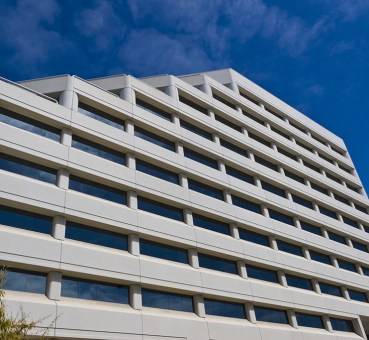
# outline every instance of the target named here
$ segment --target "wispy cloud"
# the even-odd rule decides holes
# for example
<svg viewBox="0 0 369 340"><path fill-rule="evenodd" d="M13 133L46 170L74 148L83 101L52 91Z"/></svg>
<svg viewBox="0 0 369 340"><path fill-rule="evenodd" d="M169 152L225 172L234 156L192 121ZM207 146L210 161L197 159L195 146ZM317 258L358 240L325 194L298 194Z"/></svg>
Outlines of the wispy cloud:
<svg viewBox="0 0 369 340"><path fill-rule="evenodd" d="M21 0L17 2L15 7L4 3L0 7L0 11L2 12L0 24L0 38L12 51L11 61L19 67L36 67L47 61L51 52L60 49L64 48L64 41L58 31L52 27L60 11L58 4L54 0L44 1Z"/></svg>

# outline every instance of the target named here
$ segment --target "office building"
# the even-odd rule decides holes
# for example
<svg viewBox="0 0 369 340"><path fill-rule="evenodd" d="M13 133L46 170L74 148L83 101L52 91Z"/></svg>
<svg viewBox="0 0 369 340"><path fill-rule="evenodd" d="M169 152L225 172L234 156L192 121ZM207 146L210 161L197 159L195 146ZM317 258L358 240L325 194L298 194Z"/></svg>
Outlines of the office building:
<svg viewBox="0 0 369 340"><path fill-rule="evenodd" d="M15 83L0 79L0 131L1 137L0 166L0 264L8 267L5 289L8 312L16 313L20 305L33 320L43 319L39 326L51 325L48 334L51 339L214 340L266 340L361 339L369 332L369 201L343 140L233 70L227 69L177 77L165 75L139 79L126 75L87 80L67 75Z"/></svg>

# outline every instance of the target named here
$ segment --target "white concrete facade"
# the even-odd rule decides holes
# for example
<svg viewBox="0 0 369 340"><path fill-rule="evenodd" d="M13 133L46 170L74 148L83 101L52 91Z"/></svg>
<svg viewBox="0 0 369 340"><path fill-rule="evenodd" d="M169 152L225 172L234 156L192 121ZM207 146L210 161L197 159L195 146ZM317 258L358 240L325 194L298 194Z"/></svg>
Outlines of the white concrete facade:
<svg viewBox="0 0 369 340"><path fill-rule="evenodd" d="M233 70L227 69L179 77L166 75L140 79L125 75L88 80L69 75L16 83L0 79L0 108L28 117L60 130L60 143L0 121L1 153L45 166L56 171L55 185L0 169L0 205L53 218L53 227L50 235L0 224L0 265L22 270L40 272L48 276L44 294L6 290L6 300L9 310L15 312L20 306L35 319L51 316L42 323L56 319L49 332L50 339L119 339L166 340L174 339L203 340L244 339L263 340L364 339L369 331L369 303L350 298L350 290L369 295L369 214L369 200L342 139L333 134ZM61 293L63 276L129 286L129 305L65 297ZM128 252L69 239L65 235L68 221L128 236ZM147 307L142 302L142 288L192 296L194 313ZM126 192L127 204L119 204L69 189L70 175L113 187ZM141 239L149 240L187 250L189 262L185 264L140 254ZM125 154L126 164L122 165L71 147L75 135ZM244 304L245 319L209 315L204 305L204 298ZM183 210L183 222L138 209L138 197L144 197ZM179 174L178 185L136 170L137 158ZM237 265L237 275L199 266L199 253L234 261ZM83 114L78 109L81 102L124 121L124 129L120 130ZM259 306L286 311L288 325L259 321L254 309ZM230 236L194 225L194 213L229 224ZM175 150L171 151L134 135L137 126L175 143ZM248 277L248 265L274 270L278 275L278 283ZM189 189L191 179L221 191L224 199L217 199ZM296 313L320 315L324 328L303 327L297 322ZM239 232L245 229L268 236L269 247L243 240ZM186 147L218 162L217 170L184 156ZM137 97L172 116L169 122L136 104ZM286 274L309 279L312 285L311 290L289 286ZM233 201L238 197L257 204L262 208L260 214L238 207ZM330 322L335 318L352 321L353 332L336 331ZM279 250L279 240L301 247L302 255L298 256ZM320 282L340 286L342 297L321 293ZM247 183L227 173L228 166L254 177L254 184ZM185 121L211 134L212 141L180 126ZM325 254L331 259L332 266L311 259L313 251ZM280 222L270 216L274 210L292 218L293 225ZM284 198L264 189L264 181L286 192ZM247 151L247 158L223 146L223 140ZM301 221L320 228L321 236L305 231ZM276 164L276 172L254 160L255 156ZM344 237L346 244L337 243L329 237L331 232ZM203 113L184 103L182 97L207 110ZM342 269L341 260L354 264L356 272ZM312 203L311 208L296 203L296 195ZM334 212L338 218L331 218L322 213L320 206ZM291 179L287 171L303 178L303 184ZM239 127L239 132L215 117L220 117ZM324 188L327 194L314 190L314 185ZM357 228L348 225L347 219L357 222ZM354 244L363 244L367 251L359 250ZM269 146L255 139L254 135L268 142ZM259 122L242 113L256 117ZM294 160L285 153L295 155Z"/></svg>

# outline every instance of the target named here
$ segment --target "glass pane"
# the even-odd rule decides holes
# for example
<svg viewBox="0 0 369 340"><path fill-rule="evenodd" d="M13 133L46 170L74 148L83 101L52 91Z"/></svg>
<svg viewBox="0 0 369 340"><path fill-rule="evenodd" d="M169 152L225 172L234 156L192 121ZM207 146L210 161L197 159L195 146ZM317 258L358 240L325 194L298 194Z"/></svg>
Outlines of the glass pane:
<svg viewBox="0 0 369 340"><path fill-rule="evenodd" d="M200 163L215 169L218 170L218 164L217 160L212 159L199 153L194 151L187 148L184 148L184 155L185 157L193 160Z"/></svg>
<svg viewBox="0 0 369 340"><path fill-rule="evenodd" d="M180 221L183 221L183 213L182 209L181 209L174 207L142 197L138 197L138 209L166 217Z"/></svg>
<svg viewBox="0 0 369 340"><path fill-rule="evenodd" d="M162 292L146 289L142 289L142 302L143 306L148 307L164 309L180 311L185 312L194 312L192 297L190 296L164 292Z"/></svg>
<svg viewBox="0 0 369 340"><path fill-rule="evenodd" d="M199 256L199 261L200 267L202 267L215 270L229 273L234 274L238 274L236 263L234 261L223 259L216 257L208 255L202 254L201 253L197 256Z"/></svg>
<svg viewBox="0 0 369 340"><path fill-rule="evenodd" d="M17 291L34 293L41 294L45 294L46 286L46 275L42 273L9 269L6 273L5 283L4 285L4 289Z"/></svg>
<svg viewBox="0 0 369 340"><path fill-rule="evenodd" d="M188 185L190 190L193 190L211 197L216 198L214 199L224 200L223 195L223 191L219 189L217 189L207 185L191 179L188 179Z"/></svg>
<svg viewBox="0 0 369 340"><path fill-rule="evenodd" d="M297 320L298 325L301 326L306 327L319 328L323 329L324 327L324 325L321 317L317 315L313 315L302 313L297 313L299 312L295 313Z"/></svg>
<svg viewBox="0 0 369 340"><path fill-rule="evenodd" d="M266 281L277 283L279 283L277 272L275 271L263 268L247 265L247 273L248 277L261 280Z"/></svg>
<svg viewBox="0 0 369 340"><path fill-rule="evenodd" d="M292 244L282 241L278 240L277 242L278 248L281 251L283 251L294 255L303 256L302 248L296 245Z"/></svg>
<svg viewBox="0 0 369 340"><path fill-rule="evenodd" d="M226 223L218 221L217 220L206 217L193 213L193 221L196 226L210 230L227 235L230 235L229 225Z"/></svg>
<svg viewBox="0 0 369 340"><path fill-rule="evenodd" d="M213 315L225 317L237 318L241 319L245 319L245 312L243 304L228 302L219 301L219 300L204 299L205 309L207 315Z"/></svg>
<svg viewBox="0 0 369 340"><path fill-rule="evenodd" d="M270 247L269 240L269 239L267 236L250 231L245 229L239 228L240 239L245 240L254 243L265 246Z"/></svg>
<svg viewBox="0 0 369 340"><path fill-rule="evenodd" d="M288 320L287 315L285 311L257 306L254 307L257 321L267 322L283 324L288 324Z"/></svg>
<svg viewBox="0 0 369 340"><path fill-rule="evenodd" d="M242 208L256 213L261 214L261 208L259 204L255 203L239 197L232 195L232 199L233 205L235 205Z"/></svg>
<svg viewBox="0 0 369 340"><path fill-rule="evenodd" d="M269 212L269 217L280 222L288 224L292 226L294 226L294 222L292 217L277 211L269 208L268 210Z"/></svg>
<svg viewBox="0 0 369 340"><path fill-rule="evenodd" d="M153 133L143 129L136 126L135 127L135 136L136 136L145 140L152 143L169 150L175 152L175 143L167 139L157 135Z"/></svg>
<svg viewBox="0 0 369 340"><path fill-rule="evenodd" d="M137 159L136 162L136 170L167 181L179 185L179 175L173 172L154 165L144 161Z"/></svg>
<svg viewBox="0 0 369 340"><path fill-rule="evenodd" d="M188 264L188 255L187 250L158 243L142 239L140 241L140 254L146 255L177 262Z"/></svg>

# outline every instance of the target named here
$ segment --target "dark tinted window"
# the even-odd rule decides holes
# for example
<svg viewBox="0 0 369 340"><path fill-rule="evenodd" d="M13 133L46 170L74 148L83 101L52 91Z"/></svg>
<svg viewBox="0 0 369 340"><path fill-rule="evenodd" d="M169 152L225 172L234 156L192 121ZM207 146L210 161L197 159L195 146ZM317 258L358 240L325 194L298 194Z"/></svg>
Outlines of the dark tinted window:
<svg viewBox="0 0 369 340"><path fill-rule="evenodd" d="M333 330L347 332L354 332L354 328L351 320L346 320L334 318L330 318L331 323Z"/></svg>
<svg viewBox="0 0 369 340"><path fill-rule="evenodd" d="M294 194L292 194L293 201L296 203L306 207L310 209L313 209L313 203L306 199L301 197Z"/></svg>
<svg viewBox="0 0 369 340"><path fill-rule="evenodd" d="M261 185L263 189L268 191L276 195L286 198L285 191L282 189L276 186L264 181L261 181Z"/></svg>
<svg viewBox="0 0 369 340"><path fill-rule="evenodd" d="M65 238L85 242L116 249L124 250L128 250L128 243L127 236L120 234L87 226L71 222L67 222Z"/></svg>
<svg viewBox="0 0 369 340"><path fill-rule="evenodd" d="M350 204L349 200L335 193L334 195L335 199L341 202L342 203L347 204L345 205L350 205Z"/></svg>
<svg viewBox="0 0 369 340"><path fill-rule="evenodd" d="M319 282L320 289L323 294L334 295L332 296L343 297L342 292L339 286L332 285L327 283Z"/></svg>
<svg viewBox="0 0 369 340"><path fill-rule="evenodd" d="M319 192L328 196L329 194L327 190L327 189L324 188L318 185L313 182L310 182L310 184L312 188L313 189Z"/></svg>
<svg viewBox="0 0 369 340"><path fill-rule="evenodd" d="M365 276L369 276L369 268L362 266L361 266L363 273Z"/></svg>
<svg viewBox="0 0 369 340"><path fill-rule="evenodd" d="M190 296L183 295L152 290L146 289L142 289L142 305L146 307L158 308L163 309L179 311L186 312L190 312L190 313L194 312L193 303L192 297Z"/></svg>
<svg viewBox="0 0 369 340"><path fill-rule="evenodd" d="M259 105L259 104L257 100L252 98L246 94L240 91L240 95L256 105L260 106Z"/></svg>
<svg viewBox="0 0 369 340"><path fill-rule="evenodd" d="M248 112L243 110L242 112L243 114L244 115L256 122L262 125L264 125L264 121L261 119Z"/></svg>
<svg viewBox="0 0 369 340"><path fill-rule="evenodd" d="M238 273L236 263L233 261L220 258L204 254L198 253L200 267L202 267L215 270L229 273L233 274L237 274Z"/></svg>
<svg viewBox="0 0 369 340"><path fill-rule="evenodd" d="M284 168L284 172L285 176L290 178L300 183L305 184L304 178L297 175L285 169Z"/></svg>
<svg viewBox="0 0 369 340"><path fill-rule="evenodd" d="M166 169L162 168L147 162L137 159L136 162L136 170L147 174L161 179L175 184L179 184L179 178L178 174L175 173Z"/></svg>
<svg viewBox="0 0 369 340"><path fill-rule="evenodd" d="M281 114L277 113L271 109L266 106L265 105L265 110L273 115L278 118L282 120L283 120L283 116Z"/></svg>
<svg viewBox="0 0 369 340"><path fill-rule="evenodd" d="M216 94L213 93L213 98L219 101L233 109L236 110L236 108L234 104L221 97Z"/></svg>
<svg viewBox="0 0 369 340"><path fill-rule="evenodd" d="M252 139L258 142L259 143L271 148L271 143L268 141L267 141L261 137L251 132L248 132L248 136Z"/></svg>
<svg viewBox="0 0 369 340"><path fill-rule="evenodd" d="M324 215L334 219L337 219L337 216L335 212L324 207L320 206L319 205L319 210L321 214L325 214Z"/></svg>
<svg viewBox="0 0 369 340"><path fill-rule="evenodd" d="M55 128L43 123L37 121L14 112L12 112L3 108L0 108L0 122L10 125L15 127L50 139L59 142L61 133L59 129Z"/></svg>
<svg viewBox="0 0 369 340"><path fill-rule="evenodd" d="M200 105L195 103L188 99L180 95L179 96L179 101L185 104L202 113L206 115L208 114L207 109Z"/></svg>
<svg viewBox="0 0 369 340"><path fill-rule="evenodd" d="M99 301L109 302L113 303L128 304L129 302L129 287L120 285L86 280L74 278L67 277L63 277L61 287L61 296L66 297Z"/></svg>
<svg viewBox="0 0 369 340"><path fill-rule="evenodd" d="M352 174L352 169L346 167L338 163L338 167L342 170L350 174Z"/></svg>
<svg viewBox="0 0 369 340"><path fill-rule="evenodd" d="M226 302L217 300L213 300L207 299L205 297L204 301L206 314L209 315L213 315L225 317L237 318L241 319L245 319L245 314L244 305L239 303Z"/></svg>
<svg viewBox="0 0 369 340"><path fill-rule="evenodd" d="M278 250L289 253L295 255L299 256L303 256L303 253L301 247L296 245L279 240L277 240L278 248Z"/></svg>
<svg viewBox="0 0 369 340"><path fill-rule="evenodd" d="M340 179L332 175L328 172L326 172L326 177L340 184L341 184L341 183Z"/></svg>
<svg viewBox="0 0 369 340"><path fill-rule="evenodd" d="M274 210L272 209L268 209L270 218L271 218L280 222L288 224L294 226L294 222L292 217L282 213Z"/></svg>
<svg viewBox="0 0 369 340"><path fill-rule="evenodd" d="M366 245L362 243L352 240L352 244L355 249L365 252L368 252L368 249Z"/></svg>
<svg viewBox="0 0 369 340"><path fill-rule="evenodd" d="M239 197L232 195L232 199L233 205L235 205L237 206L256 213L261 214L261 208L259 204L255 203Z"/></svg>
<svg viewBox="0 0 369 340"><path fill-rule="evenodd" d="M80 137L73 135L72 146L73 147L83 151L102 158L115 162L119 164L125 164L125 155L122 153L109 148L97 143L92 142Z"/></svg>
<svg viewBox="0 0 369 340"><path fill-rule="evenodd" d="M342 216L343 222L346 224L351 226L355 228L358 228L358 225L356 221L351 219L344 216Z"/></svg>
<svg viewBox="0 0 369 340"><path fill-rule="evenodd" d="M136 98L136 105L141 108L157 116L169 121L172 121L172 115L142 100L138 98Z"/></svg>
<svg viewBox="0 0 369 340"><path fill-rule="evenodd" d="M185 121L181 120L180 123L181 127L184 128L189 131L194 133L211 141L213 141L213 138L211 133L199 127Z"/></svg>
<svg viewBox="0 0 369 340"><path fill-rule="evenodd" d="M360 189L357 187L355 187L346 182L346 184L347 188L355 192L360 193Z"/></svg>
<svg viewBox="0 0 369 340"><path fill-rule="evenodd" d="M247 150L244 149L229 142L225 140L221 139L220 138L220 143L222 147L226 148L244 157L248 158L248 155Z"/></svg>
<svg viewBox="0 0 369 340"><path fill-rule="evenodd" d="M279 130L273 126L271 126L271 130L283 137L289 140L290 140L290 136L287 134ZM278 146L278 151L283 154L285 153L283 152L285 152L290 155L294 157L295 159L296 157L292 155L288 152L283 149L280 149ZM291 156L286 156L289 157Z"/></svg>
<svg viewBox="0 0 369 340"><path fill-rule="evenodd" d="M308 279L292 275L288 274L286 274L286 277L288 285L292 287L299 288L307 290L313 290L312 284L310 279Z"/></svg>
<svg viewBox="0 0 369 340"><path fill-rule="evenodd" d="M0 154L0 169L24 176L52 184L56 184L56 175L57 171L53 169L31 162L11 156L1 153Z"/></svg>
<svg viewBox="0 0 369 340"><path fill-rule="evenodd" d="M320 168L304 160L303 162L305 166L314 171L320 173Z"/></svg>
<svg viewBox="0 0 369 340"><path fill-rule="evenodd" d="M332 265L331 259L329 255L324 254L311 250L309 250L310 256L312 260L322 263L330 265Z"/></svg>
<svg viewBox="0 0 369 340"><path fill-rule="evenodd" d="M326 145L326 143L321 139L313 134L311 134L311 137L320 143L324 145Z"/></svg>
<svg viewBox="0 0 369 340"><path fill-rule="evenodd" d="M194 180L190 179L188 179L189 190L193 190L203 194L220 200L224 200L223 193L223 191L219 189L214 188L210 186Z"/></svg>
<svg viewBox="0 0 369 340"><path fill-rule="evenodd" d="M216 114L215 115L215 119L221 123L241 133L242 133L242 131L241 127L234 123Z"/></svg>
<svg viewBox="0 0 369 340"><path fill-rule="evenodd" d="M114 127L120 129L124 130L124 120L118 118L112 115L106 113L98 109L83 103L79 100L78 107L78 112L79 112L89 117Z"/></svg>
<svg viewBox="0 0 369 340"><path fill-rule="evenodd" d="M278 151L278 152L291 159L295 161L297 161L297 156L292 154L289 152L279 147L277 147Z"/></svg>
<svg viewBox="0 0 369 340"><path fill-rule="evenodd" d="M43 233L47 234L51 234L53 221L51 217L41 215L12 208L3 206L0 206L0 224L9 226L21 229Z"/></svg>
<svg viewBox="0 0 369 340"><path fill-rule="evenodd" d="M157 135L153 133L143 129L136 126L135 127L135 136L136 136L145 140L152 143L169 150L175 152L175 143L167 139Z"/></svg>
<svg viewBox="0 0 369 340"><path fill-rule="evenodd" d="M254 158L256 162L266 167L267 167L272 170L277 171L278 171L278 169L277 165L260 157L256 155L254 155Z"/></svg>
<svg viewBox="0 0 369 340"><path fill-rule="evenodd" d="M101 198L107 200L122 204L126 204L126 194L124 191L115 189L115 188L81 178L76 176L70 175L69 182L69 189L77 191L85 194L90 195Z"/></svg>
<svg viewBox="0 0 369 340"><path fill-rule="evenodd" d="M182 209L181 209L165 204L139 196L138 199L138 209L142 210L162 216L166 217L180 221L183 221L183 213Z"/></svg>
<svg viewBox="0 0 369 340"><path fill-rule="evenodd" d="M296 139L296 144L308 151L311 152L313 152L312 148L311 148L303 143L297 140ZM305 165L305 162L304 163Z"/></svg>
<svg viewBox="0 0 369 340"><path fill-rule="evenodd" d="M154 242L148 240L140 239L140 252L141 254L159 258L172 261L183 263L188 263L188 255L187 250Z"/></svg>
<svg viewBox="0 0 369 340"><path fill-rule="evenodd" d="M270 282L279 283L277 272L275 271L263 268L247 265L247 273L248 277L255 279L266 281Z"/></svg>
<svg viewBox="0 0 369 340"><path fill-rule="evenodd" d="M302 313L295 312L297 313L295 313L298 325L304 327L320 328L323 329L324 327L324 325L321 317L317 315L314 315Z"/></svg>
<svg viewBox="0 0 369 340"><path fill-rule="evenodd" d="M289 324L288 319L286 311L264 307L256 306L254 307L257 321L284 324Z"/></svg>
<svg viewBox="0 0 369 340"><path fill-rule="evenodd" d="M323 159L328 162L333 164L333 160L328 157L325 156L325 155L318 153L319 157Z"/></svg>
<svg viewBox="0 0 369 340"><path fill-rule="evenodd" d="M355 204L355 208L360 211L366 214L368 214L368 212L366 208L357 204L356 202Z"/></svg>
<svg viewBox="0 0 369 340"><path fill-rule="evenodd" d="M254 180L253 176L245 173L239 170L233 168L229 166L226 166L226 173L231 176L239 179L250 184L253 184L254 186Z"/></svg>
<svg viewBox="0 0 369 340"><path fill-rule="evenodd" d="M366 294L364 292L356 291L357 290L348 289L348 292L351 299L354 300L362 302L368 302L368 300Z"/></svg>
<svg viewBox="0 0 369 340"><path fill-rule="evenodd" d="M301 228L306 231L314 234L322 236L322 232L320 228L320 227L315 226L303 221L300 221Z"/></svg>
<svg viewBox="0 0 369 340"><path fill-rule="evenodd" d="M289 124L300 131L304 133L306 133L305 129L302 127L301 127L298 125L290 121L289 120Z"/></svg>
<svg viewBox="0 0 369 340"><path fill-rule="evenodd" d="M344 152L339 150L336 148L332 146L331 145L331 149L335 152L343 156L345 156L345 153Z"/></svg>
<svg viewBox="0 0 369 340"><path fill-rule="evenodd" d="M193 224L197 226L203 228L220 233L227 235L230 235L229 225L226 223L210 218L206 217L193 213Z"/></svg>
<svg viewBox="0 0 369 340"><path fill-rule="evenodd" d="M218 170L218 161L211 158L194 151L187 148L184 148L184 156L198 162L215 169Z"/></svg>
<svg viewBox="0 0 369 340"><path fill-rule="evenodd" d="M339 268L353 272L356 272L356 268L355 264L341 259L337 259L337 260L339 267Z"/></svg>
<svg viewBox="0 0 369 340"><path fill-rule="evenodd" d="M345 237L341 235L334 233L330 231L328 231L329 238L334 241L342 244L347 245Z"/></svg>
<svg viewBox="0 0 369 340"><path fill-rule="evenodd" d="M10 290L22 292L25 292L41 294L45 294L46 288L46 274L35 272L19 270L12 269L8 269L6 272L4 287L5 290Z"/></svg>
<svg viewBox="0 0 369 340"><path fill-rule="evenodd" d="M270 247L269 240L267 236L257 233L244 229L240 228L239 229L240 238L247 241L261 245L265 246Z"/></svg>

